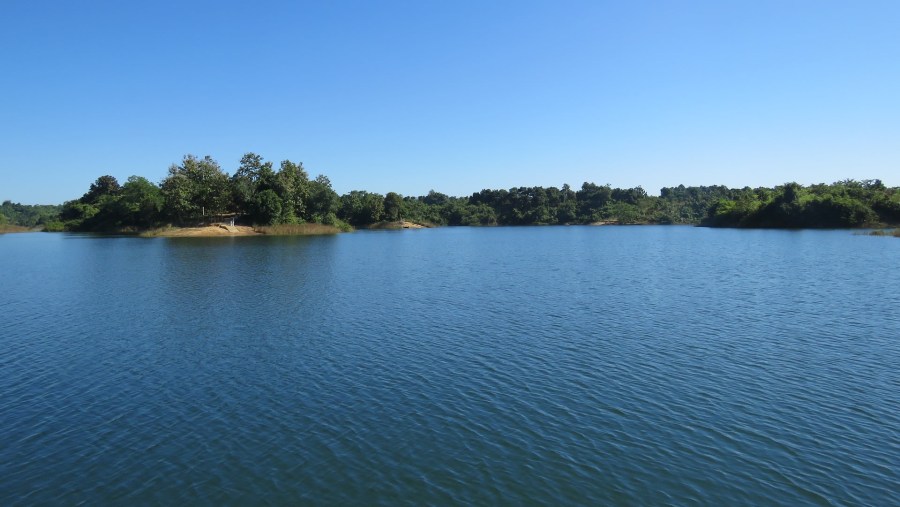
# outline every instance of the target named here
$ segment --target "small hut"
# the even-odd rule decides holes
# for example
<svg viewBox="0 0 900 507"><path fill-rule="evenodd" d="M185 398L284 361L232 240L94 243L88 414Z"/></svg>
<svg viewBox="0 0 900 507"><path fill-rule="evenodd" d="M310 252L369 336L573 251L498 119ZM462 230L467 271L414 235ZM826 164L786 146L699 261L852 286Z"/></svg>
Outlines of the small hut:
<svg viewBox="0 0 900 507"><path fill-rule="evenodd" d="M220 213L222 214L209 215L209 223L214 224L218 223L232 227L236 226L235 225L236 218L240 215L236 213Z"/></svg>

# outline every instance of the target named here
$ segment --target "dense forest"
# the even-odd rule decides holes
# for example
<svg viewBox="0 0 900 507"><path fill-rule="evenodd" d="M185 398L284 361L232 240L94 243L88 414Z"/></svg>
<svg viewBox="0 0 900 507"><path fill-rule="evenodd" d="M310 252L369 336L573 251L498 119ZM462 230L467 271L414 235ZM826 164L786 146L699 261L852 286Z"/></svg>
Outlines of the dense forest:
<svg viewBox="0 0 900 507"><path fill-rule="evenodd" d="M131 176L123 185L111 176L100 176L81 197L58 206L26 206L5 202L0 210L0 223L44 227L48 230L93 231L138 231L166 225L187 226L217 221L225 216L236 216L239 224L262 225L314 223L330 225L344 230L405 220L430 225L515 225L608 223L613 224L697 224L716 227L859 227L900 223L900 188L888 188L879 180L847 181L804 187L792 182L775 188L731 189L723 186L671 187L662 188L659 196L650 196L640 187L625 189L585 182L577 191L568 185L557 187L523 187L495 190L485 189L466 197L453 197L433 191L424 196L412 197L389 192L385 195L360 190L338 195L325 175L311 179L301 163L284 160L277 166L250 152L243 157L233 175L228 175L212 157L185 156L181 163L170 167L167 175L158 185L140 176Z"/></svg>
<svg viewBox="0 0 900 507"><path fill-rule="evenodd" d="M11 225L25 228L44 227L49 223L58 222L59 215L63 206L57 205L26 205L5 200L0 206L0 226L4 226Z"/></svg>
<svg viewBox="0 0 900 507"><path fill-rule="evenodd" d="M700 222L704 225L732 227L778 227L801 228L850 227L900 223L900 188L886 188L880 180L868 180L862 181L846 180L829 185L821 184L804 187L792 182L774 189L745 189L734 191L728 198L716 200L709 209L706 218Z"/></svg>

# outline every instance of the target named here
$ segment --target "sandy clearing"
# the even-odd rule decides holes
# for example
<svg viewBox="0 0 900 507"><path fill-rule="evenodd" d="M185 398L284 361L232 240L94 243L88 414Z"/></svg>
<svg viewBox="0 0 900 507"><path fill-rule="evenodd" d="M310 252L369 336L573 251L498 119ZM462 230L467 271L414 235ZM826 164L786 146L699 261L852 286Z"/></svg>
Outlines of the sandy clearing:
<svg viewBox="0 0 900 507"><path fill-rule="evenodd" d="M212 237L235 236L242 236L261 235L251 227L247 226L211 225L202 227L191 227L163 229L152 233L153 236L166 237Z"/></svg>

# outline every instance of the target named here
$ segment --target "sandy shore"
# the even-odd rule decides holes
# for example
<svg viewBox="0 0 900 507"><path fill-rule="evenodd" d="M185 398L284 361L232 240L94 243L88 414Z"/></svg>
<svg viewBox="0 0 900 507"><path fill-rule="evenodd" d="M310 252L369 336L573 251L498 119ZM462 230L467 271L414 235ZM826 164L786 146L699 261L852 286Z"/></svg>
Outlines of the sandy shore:
<svg viewBox="0 0 900 507"><path fill-rule="evenodd" d="M142 235L157 237L211 237L234 236L245 236L258 235L262 234L256 231L251 227L245 226L211 225L202 227L190 227L178 228L174 227L149 231Z"/></svg>
<svg viewBox="0 0 900 507"><path fill-rule="evenodd" d="M367 225L361 227L362 229L377 230L390 230L413 229L421 229L430 228L434 226L407 221L385 221Z"/></svg>
<svg viewBox="0 0 900 507"><path fill-rule="evenodd" d="M0 226L0 234L9 233L16 233L33 232L33 230L25 227L13 226Z"/></svg>

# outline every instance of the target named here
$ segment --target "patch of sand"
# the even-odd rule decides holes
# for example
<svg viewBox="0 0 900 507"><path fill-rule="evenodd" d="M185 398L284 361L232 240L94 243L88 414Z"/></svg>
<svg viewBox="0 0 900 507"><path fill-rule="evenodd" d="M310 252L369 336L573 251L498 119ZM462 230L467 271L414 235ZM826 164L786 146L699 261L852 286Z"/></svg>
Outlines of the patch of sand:
<svg viewBox="0 0 900 507"><path fill-rule="evenodd" d="M12 225L0 225L0 234L7 233L13 233L32 232L40 229L31 229L24 227Z"/></svg>
<svg viewBox="0 0 900 507"><path fill-rule="evenodd" d="M242 236L259 235L260 233L248 226L232 226L220 224L201 227L195 227L173 228L161 230L154 233L153 236L170 237L209 237L232 236Z"/></svg>
<svg viewBox="0 0 900 507"><path fill-rule="evenodd" d="M400 224L401 228L406 229L419 229L428 228L427 226L420 224L412 222L405 221L401 221Z"/></svg>

